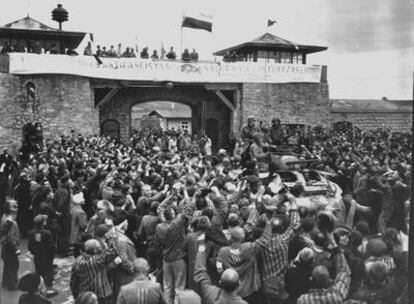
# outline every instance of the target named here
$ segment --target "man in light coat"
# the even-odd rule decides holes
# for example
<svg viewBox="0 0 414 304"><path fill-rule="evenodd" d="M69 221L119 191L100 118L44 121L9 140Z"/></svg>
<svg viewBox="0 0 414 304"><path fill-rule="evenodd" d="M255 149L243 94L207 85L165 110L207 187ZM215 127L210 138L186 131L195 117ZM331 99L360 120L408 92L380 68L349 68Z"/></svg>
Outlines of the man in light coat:
<svg viewBox="0 0 414 304"><path fill-rule="evenodd" d="M155 282L151 281L148 275L149 271L149 264L145 259L141 258L136 258L133 264L135 275L134 281L126 285L122 286L118 297L117 304L133 304L137 303L150 304L162 304L166 303L160 284Z"/></svg>

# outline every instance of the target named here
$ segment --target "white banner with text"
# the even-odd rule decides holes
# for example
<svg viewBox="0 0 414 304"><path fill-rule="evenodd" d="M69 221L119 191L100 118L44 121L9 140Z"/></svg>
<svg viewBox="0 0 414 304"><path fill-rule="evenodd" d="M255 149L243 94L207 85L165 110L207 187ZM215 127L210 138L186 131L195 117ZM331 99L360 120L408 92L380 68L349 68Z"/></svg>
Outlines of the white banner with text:
<svg viewBox="0 0 414 304"><path fill-rule="evenodd" d="M322 66L312 65L305 65L247 62L234 62L230 63L220 62L189 62L162 60L153 60L134 58L99 58L100 62L93 56L44 55L22 53L10 53L9 73L14 74L68 74L94 78L137 81L152 81L156 82L165 81L177 82L214 83L290 83L294 82L317 83L321 81Z"/></svg>

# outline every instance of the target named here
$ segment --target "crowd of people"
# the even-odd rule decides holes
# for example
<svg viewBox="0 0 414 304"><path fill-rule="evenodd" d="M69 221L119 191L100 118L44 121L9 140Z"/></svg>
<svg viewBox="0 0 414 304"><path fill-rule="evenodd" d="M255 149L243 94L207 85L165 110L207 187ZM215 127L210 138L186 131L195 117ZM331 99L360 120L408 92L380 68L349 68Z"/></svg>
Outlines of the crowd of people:
<svg viewBox="0 0 414 304"><path fill-rule="evenodd" d="M356 129L332 131L321 127L310 128L300 127L288 130L275 118L269 128L250 117L237 136L230 136L228 145L213 153L211 140L207 136L193 137L178 130L167 132L135 132L127 146L107 137L72 135L46 141L41 152L16 160L5 151L0 157L0 202L3 214L0 226L3 266L2 287L10 289L20 288L25 291L19 303L50 303L39 293L40 277L44 282L47 296L54 296L54 256L75 256L70 279L70 288L77 303L122 304L145 303L180 303L185 300L206 303L339 303L398 304L407 303L407 275L409 211L409 199L411 195L411 134L395 133L385 130L362 132ZM288 144L301 148L299 159L318 159L308 163L315 169L321 170L343 189L339 200L312 209L306 206L306 185L298 183L291 187L274 187L280 179L277 170L270 170L269 177L262 179L260 174L269 162L273 149L283 149ZM18 279L17 274L21 249L19 234L28 238L28 250L32 253L36 271Z"/></svg>
<svg viewBox="0 0 414 304"><path fill-rule="evenodd" d="M148 47L144 47L139 53L138 51L138 47L135 48L131 47L126 47L124 51L122 44L119 43L117 48L112 44L108 50L106 46L101 47L100 45L97 45L95 53L93 51L92 44L90 41L84 49L84 55L89 56L95 55L99 57L122 58L133 58L138 57L142 59L148 59L157 60L159 59L176 60L177 56L175 51L173 47L171 46L168 52L162 48L159 54L157 50L153 50L152 54L149 53ZM199 59L199 55L194 48L190 54L189 49L185 49L181 56L181 60L187 62L197 62Z"/></svg>
<svg viewBox="0 0 414 304"><path fill-rule="evenodd" d="M46 48L42 47L39 42L29 42L31 41L24 43L16 43L12 45L12 44L5 43L4 45L0 45L0 53L1 55L5 55L11 53L21 53L44 54L61 54L61 50L58 48L56 44L51 44L50 47Z"/></svg>
<svg viewBox="0 0 414 304"><path fill-rule="evenodd" d="M168 52L162 48L159 53L156 49L150 55L148 47L145 47L139 52L137 47L129 47L123 48L121 43L118 44L117 49L113 44L109 47L97 45L95 51L93 51L92 43L88 42L86 47L84 48L83 55L88 56L93 56L115 58L136 58L158 60L158 59L175 60L180 59L185 62L198 62L199 58L198 52L193 48L191 52L186 48L181 55L181 58L177 58L177 54L172 46ZM0 45L0 55L6 55L10 53L21 53L44 54L61 54L62 52L57 46L56 44L52 44L49 48L42 47L39 42L32 42L34 43L27 42L24 46L19 44L11 45L8 44ZM78 51L71 49L67 49L62 53L69 55L78 55Z"/></svg>

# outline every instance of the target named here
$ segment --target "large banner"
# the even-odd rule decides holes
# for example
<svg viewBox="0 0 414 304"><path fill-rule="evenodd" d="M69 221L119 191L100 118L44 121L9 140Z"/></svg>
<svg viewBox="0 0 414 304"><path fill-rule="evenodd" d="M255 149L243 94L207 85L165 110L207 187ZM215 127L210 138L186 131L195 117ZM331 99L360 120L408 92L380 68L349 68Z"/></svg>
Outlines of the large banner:
<svg viewBox="0 0 414 304"><path fill-rule="evenodd" d="M16 74L68 74L94 78L139 81L162 81L208 83L241 83L245 82L268 83L286 83L295 82L318 83L321 79L322 66L308 65L283 64L248 62L236 62L232 63L216 62L206 62L188 63L179 61L155 60L132 58L100 58L101 64L92 56L44 55L21 53L10 53L9 73Z"/></svg>

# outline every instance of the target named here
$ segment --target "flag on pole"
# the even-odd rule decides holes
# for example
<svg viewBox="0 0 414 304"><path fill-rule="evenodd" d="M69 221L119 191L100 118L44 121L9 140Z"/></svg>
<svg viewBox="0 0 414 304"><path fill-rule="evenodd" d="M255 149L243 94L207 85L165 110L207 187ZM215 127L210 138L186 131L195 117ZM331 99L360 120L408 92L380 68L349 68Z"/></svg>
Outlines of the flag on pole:
<svg viewBox="0 0 414 304"><path fill-rule="evenodd" d="M164 59L166 52L165 48L164 47L163 43L161 40L161 44L160 57L162 59Z"/></svg>
<svg viewBox="0 0 414 304"><path fill-rule="evenodd" d="M276 22L277 24L277 21L275 20L270 20L269 18L267 25L269 27L273 26Z"/></svg>
<svg viewBox="0 0 414 304"><path fill-rule="evenodd" d="M196 14L189 14L183 15L182 27L186 27L190 28L197 29L205 30L209 32L212 32L212 21L213 17L211 15L200 13Z"/></svg>

